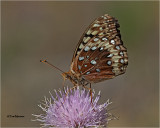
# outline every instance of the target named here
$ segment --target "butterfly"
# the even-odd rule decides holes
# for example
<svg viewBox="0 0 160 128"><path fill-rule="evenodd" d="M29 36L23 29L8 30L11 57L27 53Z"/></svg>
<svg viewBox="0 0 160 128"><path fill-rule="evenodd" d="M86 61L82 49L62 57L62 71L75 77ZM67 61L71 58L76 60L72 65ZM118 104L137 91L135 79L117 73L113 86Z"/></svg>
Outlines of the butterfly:
<svg viewBox="0 0 160 128"><path fill-rule="evenodd" d="M69 79L74 85L75 86L81 86L79 85L85 86L92 83L96 83L113 78L124 73L125 73L127 65L128 65L128 59L127 50L123 45L123 41L121 40L121 36L119 28L120 26L117 20L113 17L107 14L104 15L99 17L93 21L85 31L80 39L80 40L74 52L70 68L71 69L67 72L63 72L62 75L65 79Z"/></svg>

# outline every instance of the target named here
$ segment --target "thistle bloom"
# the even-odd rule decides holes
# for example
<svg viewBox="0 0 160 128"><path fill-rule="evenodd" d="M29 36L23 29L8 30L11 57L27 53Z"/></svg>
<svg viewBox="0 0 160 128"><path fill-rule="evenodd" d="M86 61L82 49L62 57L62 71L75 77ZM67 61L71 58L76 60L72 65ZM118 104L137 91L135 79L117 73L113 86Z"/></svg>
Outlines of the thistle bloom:
<svg viewBox="0 0 160 128"><path fill-rule="evenodd" d="M98 101L100 97L100 91L98 94L94 99L95 92L92 92L93 100L91 104L91 97L89 91L85 90L86 89L80 90L78 86L77 89L72 90L68 91L68 88L63 90L66 92L64 93L60 89L58 94L56 90L55 92L57 96L56 100L51 94L51 96L50 100L46 98L45 99L45 103L42 105L44 106L40 105L39 106L44 112L45 110L45 114L37 115L32 115L36 117L36 121L39 121L43 123L42 125L50 127L91 127L106 126L108 122L109 118L108 120L109 115L107 110L107 106L110 104L109 100L105 103L100 105L99 106ZM53 102L53 103L50 102L54 101ZM65 94L68 93L67 95Z"/></svg>

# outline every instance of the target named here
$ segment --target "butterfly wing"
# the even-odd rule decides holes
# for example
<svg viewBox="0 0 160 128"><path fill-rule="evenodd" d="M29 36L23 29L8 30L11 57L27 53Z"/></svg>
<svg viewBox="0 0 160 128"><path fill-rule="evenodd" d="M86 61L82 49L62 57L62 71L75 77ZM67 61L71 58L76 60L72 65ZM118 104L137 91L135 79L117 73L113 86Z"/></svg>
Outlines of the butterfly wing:
<svg viewBox="0 0 160 128"><path fill-rule="evenodd" d="M123 41L122 43L120 32L118 29L119 25L116 19L112 17L107 14L105 14L105 15L98 18L89 26L82 36L80 40L74 53L70 70L72 74L76 75L79 77L83 77L87 80L94 83L98 82L115 77L116 76L125 73L126 67L128 63L128 59L127 52L126 48L123 45Z"/></svg>

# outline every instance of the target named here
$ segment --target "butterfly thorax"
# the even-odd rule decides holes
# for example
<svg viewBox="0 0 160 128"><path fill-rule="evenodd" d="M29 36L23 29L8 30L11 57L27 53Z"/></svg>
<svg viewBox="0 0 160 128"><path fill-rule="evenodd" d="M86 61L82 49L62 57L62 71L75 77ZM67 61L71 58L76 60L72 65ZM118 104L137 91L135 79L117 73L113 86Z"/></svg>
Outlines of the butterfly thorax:
<svg viewBox="0 0 160 128"><path fill-rule="evenodd" d="M75 86L85 86L89 84L89 82L88 82L82 77L81 77L77 74L75 75L70 72L66 72L62 73L62 75L64 79L69 79L74 85Z"/></svg>

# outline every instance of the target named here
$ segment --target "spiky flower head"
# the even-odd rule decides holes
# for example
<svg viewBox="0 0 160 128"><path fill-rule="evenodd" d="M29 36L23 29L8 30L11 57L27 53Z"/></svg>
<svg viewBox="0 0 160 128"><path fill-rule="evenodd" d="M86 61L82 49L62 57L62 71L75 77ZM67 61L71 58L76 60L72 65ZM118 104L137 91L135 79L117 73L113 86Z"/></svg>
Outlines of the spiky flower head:
<svg viewBox="0 0 160 128"><path fill-rule="evenodd" d="M84 89L80 90L78 86L77 89L72 90L68 91L68 88L63 90L65 90L64 93L60 89L58 94L57 91L55 91L57 98L54 98L51 94L51 96L50 100L46 98L45 97L45 102L43 105L39 105L40 109L41 107L44 112L45 110L45 114L37 115L33 115L36 117L36 121L39 121L43 123L42 125L44 126L53 127L91 127L106 126L108 122L109 118L108 120L109 115L107 110L107 106L110 104L109 99L106 103L102 104L98 104L98 101L100 97L100 91L98 94L94 99L95 92L94 91L92 92L93 100L91 103L91 97L89 91L88 91ZM67 96L66 94L67 92ZM53 104L52 102L53 100Z"/></svg>

